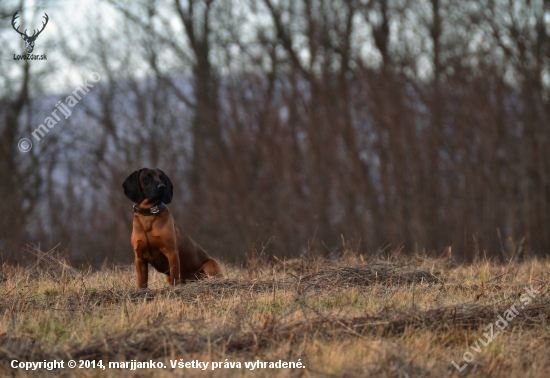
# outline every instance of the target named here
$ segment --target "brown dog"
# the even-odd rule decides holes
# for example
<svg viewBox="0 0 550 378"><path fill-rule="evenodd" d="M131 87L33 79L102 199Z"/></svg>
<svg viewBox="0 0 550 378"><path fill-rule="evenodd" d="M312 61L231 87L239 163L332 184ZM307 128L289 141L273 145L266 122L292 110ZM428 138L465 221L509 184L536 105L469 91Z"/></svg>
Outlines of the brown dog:
<svg viewBox="0 0 550 378"><path fill-rule="evenodd" d="M173 218L165 205L171 202L173 194L173 186L167 175L159 169L152 169L144 168L132 173L123 183L124 192L127 197L134 202L134 212L133 229L131 241L135 254L135 262L138 278L138 287L147 289L148 277L148 264L152 265L157 271L166 274L168 282L173 285L183 283L187 280L196 280L206 276L222 276L222 271L216 260L210 257L205 250L184 233L180 233L175 226Z"/></svg>

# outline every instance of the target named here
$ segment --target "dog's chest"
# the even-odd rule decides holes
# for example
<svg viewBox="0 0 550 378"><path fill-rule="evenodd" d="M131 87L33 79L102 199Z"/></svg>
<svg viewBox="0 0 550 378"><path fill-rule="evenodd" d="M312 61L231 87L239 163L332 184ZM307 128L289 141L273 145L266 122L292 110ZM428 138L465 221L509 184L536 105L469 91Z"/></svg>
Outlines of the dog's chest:
<svg viewBox="0 0 550 378"><path fill-rule="evenodd" d="M139 228L141 232L148 233L149 233L153 230L154 226L153 217L143 217L143 218L139 220L139 224L138 228Z"/></svg>
<svg viewBox="0 0 550 378"><path fill-rule="evenodd" d="M169 263L167 257L161 251L160 246L153 241L153 243L148 243L147 247L142 250L144 260L154 267L158 271L164 273L169 272Z"/></svg>

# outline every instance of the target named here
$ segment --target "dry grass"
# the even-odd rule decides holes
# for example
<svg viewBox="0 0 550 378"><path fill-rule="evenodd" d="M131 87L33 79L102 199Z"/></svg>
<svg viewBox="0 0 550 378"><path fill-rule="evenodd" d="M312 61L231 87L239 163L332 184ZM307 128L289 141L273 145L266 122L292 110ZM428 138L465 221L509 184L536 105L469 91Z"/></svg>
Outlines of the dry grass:
<svg viewBox="0 0 550 378"><path fill-rule="evenodd" d="M422 257L367 258L349 253L334 261L315 260L263 261L254 252L248 270L225 266L225 279L211 279L174 288L167 287L161 274L150 272L150 290L136 290L134 267L118 267L107 272L77 271L53 251L45 253L34 250L32 263L27 268L6 266L0 272L0 370L12 375L43 376L47 371L31 372L11 369L10 360L28 361L80 359L110 361L161 361L170 366L169 360L240 361L242 369L196 370L191 369L121 370L57 370L49 374L87 377L125 375L152 376L267 376L376 377L509 376L550 377L550 364L548 360L550 303L547 299L549 263L545 260L531 260L519 264L501 265L488 261L480 261L471 265L455 266L451 260ZM485 327L514 304L518 305L526 285L541 291L496 339L476 352L468 348L485 333ZM245 369L244 361L302 361L306 369ZM462 355L468 350L474 354L474 361L460 374L451 363L452 359L462 366Z"/></svg>

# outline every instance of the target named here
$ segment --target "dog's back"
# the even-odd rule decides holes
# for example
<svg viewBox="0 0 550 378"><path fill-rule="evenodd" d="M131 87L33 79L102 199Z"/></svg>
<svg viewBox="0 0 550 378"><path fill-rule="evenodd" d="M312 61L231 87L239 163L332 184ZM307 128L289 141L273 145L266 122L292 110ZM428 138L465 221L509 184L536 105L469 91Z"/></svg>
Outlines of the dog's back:
<svg viewBox="0 0 550 378"><path fill-rule="evenodd" d="M177 246L180 257L180 264L181 268L180 272L182 280L192 280L200 278L201 275L218 276L222 276L221 268L215 260L209 257L208 253L203 248L184 232L176 226L175 227ZM197 269L189 270L190 265L192 267L200 267Z"/></svg>

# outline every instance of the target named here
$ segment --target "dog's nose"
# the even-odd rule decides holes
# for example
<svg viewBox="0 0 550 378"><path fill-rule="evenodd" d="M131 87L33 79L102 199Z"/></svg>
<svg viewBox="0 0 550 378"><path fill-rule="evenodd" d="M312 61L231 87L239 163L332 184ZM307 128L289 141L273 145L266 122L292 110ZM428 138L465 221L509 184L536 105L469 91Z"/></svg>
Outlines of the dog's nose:
<svg viewBox="0 0 550 378"><path fill-rule="evenodd" d="M159 184L157 188L160 190L166 190L166 185L162 183L160 184Z"/></svg>

